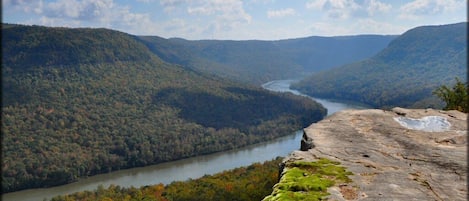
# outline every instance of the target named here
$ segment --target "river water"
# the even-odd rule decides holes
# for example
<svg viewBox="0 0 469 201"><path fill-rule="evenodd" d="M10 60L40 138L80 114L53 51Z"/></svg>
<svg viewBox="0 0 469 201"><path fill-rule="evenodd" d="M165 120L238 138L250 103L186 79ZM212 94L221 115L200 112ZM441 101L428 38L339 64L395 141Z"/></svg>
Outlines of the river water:
<svg viewBox="0 0 469 201"><path fill-rule="evenodd" d="M262 162L273 159L278 156L286 156L294 150L299 149L302 135L302 131L297 131L290 135L273 140L265 143L252 145L238 149L185 159L156 165L117 171L81 179L78 181L70 184L48 188L23 190L2 195L2 201L40 201L51 198L58 195L62 195L87 190L93 190L100 186L107 187L112 184L124 187L128 187L132 186L137 187L161 183L168 184L174 181L182 181L191 178L195 179L208 174L212 174L239 167L249 165L256 162ZM290 84L296 80L277 80L263 84L262 87L271 91L286 92L290 92L299 95L304 95L297 91L289 89ZM328 109L328 115L341 110L351 108L364 108L361 106L353 105L312 98Z"/></svg>

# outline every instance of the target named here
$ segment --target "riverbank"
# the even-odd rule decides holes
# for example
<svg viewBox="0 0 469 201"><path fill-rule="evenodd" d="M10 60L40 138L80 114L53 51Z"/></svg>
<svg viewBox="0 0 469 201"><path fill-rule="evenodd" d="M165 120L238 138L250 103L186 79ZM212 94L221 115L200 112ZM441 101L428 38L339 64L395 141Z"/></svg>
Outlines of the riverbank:
<svg viewBox="0 0 469 201"><path fill-rule="evenodd" d="M41 200L59 195L67 194L80 191L96 189L99 185L106 187L112 184L118 185L124 187L128 187L132 186L136 187L160 183L167 184L173 181L182 181L191 178L197 178L207 174L212 174L226 170L249 165L256 162L262 162L273 159L278 156L287 156L291 151L299 149L299 145L301 140L302 131L299 131L285 137L282 137L271 141L248 146L243 148L196 157L144 167L122 170L81 179L77 182L60 186L48 188L23 190L2 195L2 200L7 201L14 201L18 200L29 201ZM289 91L298 95L303 95L300 93L289 89L292 80L276 80L263 85L264 88L272 91L283 92ZM324 107L328 109L328 115L341 110L351 108L361 108L361 106L352 105L324 100L318 100Z"/></svg>
<svg viewBox="0 0 469 201"><path fill-rule="evenodd" d="M261 162L273 159L279 156L287 156L291 151L299 148L298 142L301 140L302 133L299 131L290 135L267 142L253 145L233 150L195 157L143 167L122 170L81 179L76 182L64 185L49 188L31 189L9 193L2 195L2 201L15 201L19 200L26 201L34 201L46 199L59 195L63 195L86 190L93 190L100 186L107 187L112 184L124 187L137 187L161 183L168 184L174 181L183 181L192 178L198 178L208 174L212 174L239 167L249 165L256 162Z"/></svg>

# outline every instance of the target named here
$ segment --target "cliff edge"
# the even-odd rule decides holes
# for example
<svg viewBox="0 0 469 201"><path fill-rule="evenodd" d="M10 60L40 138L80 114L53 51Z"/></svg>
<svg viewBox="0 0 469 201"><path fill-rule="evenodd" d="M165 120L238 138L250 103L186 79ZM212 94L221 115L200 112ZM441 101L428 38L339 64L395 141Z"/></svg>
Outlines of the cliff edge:
<svg viewBox="0 0 469 201"><path fill-rule="evenodd" d="M428 109L413 109L395 108L390 111L372 109L368 110L347 110L339 112L317 123L305 128L300 151L295 151L286 157L282 165L280 182L274 187L273 194L263 200L300 200L297 195L306 195L308 191L318 190L324 193L322 197L307 200L320 200L324 198L331 200L466 200L468 195L467 186L467 114L456 111L447 111ZM324 180L331 179L326 189L309 184L305 186L295 186L302 178L307 180L311 173L305 172L293 176L298 178L292 179L292 173L299 169L316 170L310 166L300 166L296 164L313 163L324 160L333 161L335 166L345 168L345 170L338 170L336 175L345 175L349 177L337 180L335 175L326 174L318 177ZM285 182L290 182L289 188L285 187Z"/></svg>

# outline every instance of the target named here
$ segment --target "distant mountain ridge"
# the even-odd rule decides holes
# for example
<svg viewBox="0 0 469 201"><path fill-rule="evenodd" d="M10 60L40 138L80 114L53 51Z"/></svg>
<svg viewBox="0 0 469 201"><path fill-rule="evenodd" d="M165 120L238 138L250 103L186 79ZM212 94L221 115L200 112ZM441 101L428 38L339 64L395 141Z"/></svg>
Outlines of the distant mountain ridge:
<svg viewBox="0 0 469 201"><path fill-rule="evenodd" d="M422 108L429 107L441 108L441 102L432 95L432 91L442 84L449 85L455 82L455 76L465 82L467 76L467 22L436 26L424 26L411 29L391 42L389 46L371 58L314 74L292 87L312 96L326 98L348 100L364 103L376 107L395 107L393 106Z"/></svg>
<svg viewBox="0 0 469 201"><path fill-rule="evenodd" d="M202 40L194 41L177 38L167 39L155 36L143 36L139 37L153 52L165 61L182 65L239 81L258 84L277 79L289 79L297 77L302 77L309 73L331 68L370 57L387 46L390 41L396 37L392 35L359 35L355 36L323 37L315 36L303 38L272 41L250 40L242 41L220 40Z"/></svg>

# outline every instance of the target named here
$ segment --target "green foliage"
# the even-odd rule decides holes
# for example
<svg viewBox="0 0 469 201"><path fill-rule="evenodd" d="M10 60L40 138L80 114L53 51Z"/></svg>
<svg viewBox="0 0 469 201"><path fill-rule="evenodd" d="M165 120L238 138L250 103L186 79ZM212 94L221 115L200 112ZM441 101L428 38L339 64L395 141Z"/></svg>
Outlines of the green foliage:
<svg viewBox="0 0 469 201"><path fill-rule="evenodd" d="M275 200L279 201L286 200L290 201L293 200L310 200L312 201L321 200L328 195L327 188L334 186L337 182L348 183L352 181L347 177L353 173L346 171L344 167L339 166L339 163L322 158L317 161L312 162L298 161L293 162L286 165L286 169L278 184L275 185L272 194L262 199L265 201L271 201Z"/></svg>
<svg viewBox="0 0 469 201"><path fill-rule="evenodd" d="M128 188L124 188L117 185L111 185L107 188L104 188L101 184L97 189L93 191L84 191L75 193L68 195L64 195L53 197L50 201L89 201L93 200L100 201L154 201L168 201L162 196L165 186L162 184L156 184L158 185L147 186L139 188L132 187Z"/></svg>
<svg viewBox="0 0 469 201"><path fill-rule="evenodd" d="M256 163L246 167L242 167L212 175L207 175L197 179L193 179L186 181L178 181L165 186L161 184L148 186L137 188L123 188L118 186L112 185L106 189L101 186L96 190L92 191L79 192L68 195L59 196L52 198L52 201L81 200L133 200L149 200L160 201L173 200L182 201L186 200L195 201L215 200L220 201L242 201L261 200L271 192L273 186L278 180L278 165L282 159L278 157L277 159L260 163Z"/></svg>
<svg viewBox="0 0 469 201"><path fill-rule="evenodd" d="M396 36L362 35L360 36L332 37L313 37L272 41L259 41L255 40L245 41L209 40L192 41L181 39L166 39L155 36L143 36L139 37L148 47L153 52L167 62L175 63L195 69L240 81L258 84L277 79L288 79L305 76L304 74L330 68L347 63L364 59L371 56L384 48Z"/></svg>
<svg viewBox="0 0 469 201"><path fill-rule="evenodd" d="M28 68L36 66L61 66L81 64L95 64L104 62L129 61L149 61L153 55L146 49L144 45L135 40L135 36L124 33L106 29L97 29L79 28L75 29L63 28L50 28L39 26L17 26L2 28L2 66L7 65L13 68Z"/></svg>
<svg viewBox="0 0 469 201"><path fill-rule="evenodd" d="M465 77L467 73L467 36L466 32L467 22L449 25L439 26L419 27L408 31L391 42L387 48L369 59L314 74L291 87L315 97L324 98L348 100L363 103L376 108L388 108L397 106L404 107L437 108L441 107L441 103L436 97L432 96L432 91L438 86L451 83L454 77Z"/></svg>
<svg viewBox="0 0 469 201"><path fill-rule="evenodd" d="M166 105L180 109L179 113L181 117L206 127L211 127L217 129L228 128L236 128L244 132L249 132L249 125L259 125L266 122L272 121L279 116L287 115L290 113L302 113L309 114L310 117L302 119L298 123L305 127L310 124L310 118L317 119L322 118L323 114L313 111L318 107L313 102L305 101L300 97L289 94L278 94L278 96L271 96L272 93L264 90L257 90L238 87L225 87L226 92L236 94L236 96L231 95L227 97L216 96L208 92L184 89L172 88L166 88L160 91L154 96L153 101L156 104L161 104ZM248 114L250 118L243 118Z"/></svg>
<svg viewBox="0 0 469 201"><path fill-rule="evenodd" d="M283 136L322 119L326 112L322 106L304 97L269 92L258 87L245 86L178 66L164 63L132 36L114 31L102 29L69 29L19 25L2 29L2 40L3 56L8 58L2 60L2 190L6 192L29 188L45 187L72 182L81 177L127 168L142 166L235 148Z"/></svg>
<svg viewBox="0 0 469 201"><path fill-rule="evenodd" d="M437 96L441 99L446 103L445 110L456 110L467 113L469 112L468 99L468 84L460 81L459 78L456 78L456 84L452 87L451 88L445 85L443 85L439 87L434 91L433 90L433 94Z"/></svg>

